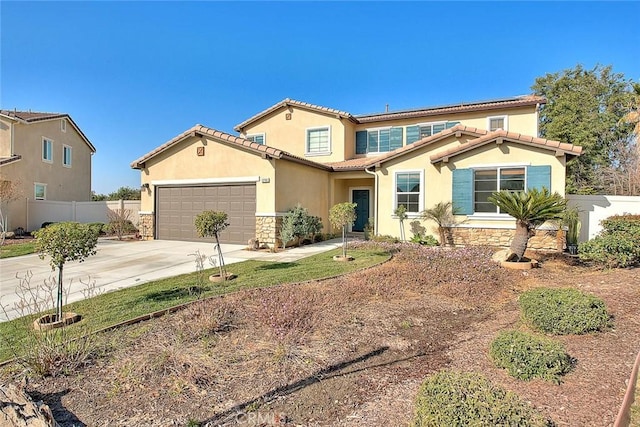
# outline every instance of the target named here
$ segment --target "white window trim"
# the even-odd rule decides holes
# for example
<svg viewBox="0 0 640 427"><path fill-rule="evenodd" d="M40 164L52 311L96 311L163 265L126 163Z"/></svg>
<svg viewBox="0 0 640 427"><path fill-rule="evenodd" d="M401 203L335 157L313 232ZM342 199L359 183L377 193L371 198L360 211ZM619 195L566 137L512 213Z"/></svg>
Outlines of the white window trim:
<svg viewBox="0 0 640 427"><path fill-rule="evenodd" d="M73 163L72 157L73 155L72 147L68 145L64 144L63 143L62 162L63 166L67 168L71 168ZM67 165L65 162L65 149L69 149L69 162Z"/></svg>
<svg viewBox="0 0 640 427"><path fill-rule="evenodd" d="M446 127L446 123L450 122L450 120L446 120L444 121L425 122L415 124L418 126L425 126L432 125L430 126L441 124L445 124Z"/></svg>
<svg viewBox="0 0 640 427"><path fill-rule="evenodd" d="M307 128L305 130L305 156L311 157L316 156L324 156L332 154L332 130L330 124L325 126L319 126ZM309 152L309 142L308 138L309 134L309 131L319 130L323 130L328 129L328 147L327 151L317 152Z"/></svg>
<svg viewBox="0 0 640 427"><path fill-rule="evenodd" d="M392 213L396 210L397 202L397 174L414 173L420 173L420 184L419 201L418 212L407 212L407 218L417 218L421 217L421 214L424 209L425 188L424 179L424 169L412 169L410 170L397 170L393 172L393 205L391 206L392 218L397 219L397 216Z"/></svg>
<svg viewBox="0 0 640 427"><path fill-rule="evenodd" d="M487 125L486 127L487 131L491 131L491 127L490 124L492 119L503 119L504 123L504 128L501 130L508 131L509 126L508 125L508 115L499 115L497 116L491 116L487 117Z"/></svg>
<svg viewBox="0 0 640 427"><path fill-rule="evenodd" d="M62 119L61 122L61 132L65 132L66 133L67 128L67 124L66 119Z"/></svg>
<svg viewBox="0 0 640 427"><path fill-rule="evenodd" d="M54 159L53 150L53 145L54 141L51 139L47 137L42 137L41 152L41 157L43 162L48 163L53 163L53 157ZM45 141L49 141L50 143L50 147L51 149L49 151L51 155L51 159L46 159L45 156L45 152L44 147Z"/></svg>
<svg viewBox="0 0 640 427"><path fill-rule="evenodd" d="M353 204L353 191L356 190L368 190L369 192L369 210L370 218L373 217L373 193L374 189L373 187L365 186L359 186L357 187L349 187L348 191L349 193L349 202ZM353 224L349 224L348 229L349 232L352 232L352 228Z"/></svg>
<svg viewBox="0 0 640 427"><path fill-rule="evenodd" d="M525 192L527 188L528 178L528 167L531 163L504 163L500 164L471 166L469 168L475 170L494 170L518 168L524 168L524 180ZM468 218L476 220L513 220L513 217L505 213L475 212L475 188L473 192L474 198L472 202L474 205L474 213L470 215L467 215ZM475 183L475 176L474 178L474 185Z"/></svg>
<svg viewBox="0 0 640 427"><path fill-rule="evenodd" d="M369 156L373 157L388 153L394 150L387 151L383 151L369 152L368 149L368 132L373 131L378 131L378 137L379 139L379 132L382 130L390 130L395 126L384 126L382 127L368 128L364 130L367 132L367 153L365 153L365 156ZM406 126L398 126L403 129L402 144L405 145ZM378 139L378 145L381 141Z"/></svg>
<svg viewBox="0 0 640 427"><path fill-rule="evenodd" d="M263 140L263 145L266 145L266 133L264 132L260 133L245 134L245 139L252 137L262 136Z"/></svg>
<svg viewBox="0 0 640 427"><path fill-rule="evenodd" d="M47 200L47 184L44 183L34 182L34 200ZM37 190L37 186L42 186L44 189L44 197L42 198L38 198L36 188Z"/></svg>

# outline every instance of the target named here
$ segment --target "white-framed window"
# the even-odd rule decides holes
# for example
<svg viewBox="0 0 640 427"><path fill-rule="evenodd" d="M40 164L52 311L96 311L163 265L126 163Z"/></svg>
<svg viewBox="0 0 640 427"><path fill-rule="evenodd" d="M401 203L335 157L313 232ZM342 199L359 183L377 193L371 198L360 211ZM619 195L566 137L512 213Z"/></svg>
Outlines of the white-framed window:
<svg viewBox="0 0 640 427"><path fill-rule="evenodd" d="M382 153L392 151L403 146L403 133L404 129L401 127L384 127L386 128L371 129L367 130L367 153Z"/></svg>
<svg viewBox="0 0 640 427"><path fill-rule="evenodd" d="M403 204L408 214L419 214L424 208L424 194L423 190L424 170L407 170L405 171L397 171L394 175L394 210Z"/></svg>
<svg viewBox="0 0 640 427"><path fill-rule="evenodd" d="M331 130L329 126L324 127L310 128L306 129L306 155L321 155L330 154L331 150Z"/></svg>
<svg viewBox="0 0 640 427"><path fill-rule="evenodd" d="M34 183L34 199L37 200L46 200L46 189L47 185L43 183L36 183L38 182Z"/></svg>
<svg viewBox="0 0 640 427"><path fill-rule="evenodd" d="M62 119L60 123L62 132L66 132L67 126L67 124L66 119Z"/></svg>
<svg viewBox="0 0 640 427"><path fill-rule="evenodd" d="M50 139L43 137L42 140L42 160L45 162L52 163L53 161L53 151L52 147L54 142Z"/></svg>
<svg viewBox="0 0 640 427"><path fill-rule="evenodd" d="M256 134L250 134L246 135L245 139L259 144L264 145L266 142L266 137L265 133L258 133Z"/></svg>
<svg viewBox="0 0 640 427"><path fill-rule="evenodd" d="M63 145L63 152L62 156L63 160L63 166L67 167L71 167L72 163L72 147L71 147L67 145Z"/></svg>
<svg viewBox="0 0 640 427"><path fill-rule="evenodd" d="M505 116L495 116L487 118L487 129L490 131L503 130L508 131L508 116L504 115Z"/></svg>
<svg viewBox="0 0 640 427"><path fill-rule="evenodd" d="M422 138L428 137L441 132L446 129L446 122L435 122L433 123L419 124L419 139L424 139Z"/></svg>
<svg viewBox="0 0 640 427"><path fill-rule="evenodd" d="M498 167L496 168L474 169L474 212L483 213L501 213L495 205L488 201L488 198L495 192L502 190L507 190L515 192L525 190L526 176L526 167Z"/></svg>

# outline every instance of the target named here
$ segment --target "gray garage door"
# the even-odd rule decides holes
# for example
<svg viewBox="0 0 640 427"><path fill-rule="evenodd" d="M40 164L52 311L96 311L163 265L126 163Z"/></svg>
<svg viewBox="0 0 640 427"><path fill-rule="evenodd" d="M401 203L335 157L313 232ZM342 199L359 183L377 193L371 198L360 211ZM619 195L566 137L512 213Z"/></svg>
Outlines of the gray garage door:
<svg viewBox="0 0 640 427"><path fill-rule="evenodd" d="M221 242L226 243L247 244L248 240L255 237L256 188L254 184L165 187L156 187L156 222L157 238L164 240L182 240L191 241L202 240L198 236L194 226L194 220L196 215L205 210L214 210L227 212L229 219L229 227L221 233Z"/></svg>

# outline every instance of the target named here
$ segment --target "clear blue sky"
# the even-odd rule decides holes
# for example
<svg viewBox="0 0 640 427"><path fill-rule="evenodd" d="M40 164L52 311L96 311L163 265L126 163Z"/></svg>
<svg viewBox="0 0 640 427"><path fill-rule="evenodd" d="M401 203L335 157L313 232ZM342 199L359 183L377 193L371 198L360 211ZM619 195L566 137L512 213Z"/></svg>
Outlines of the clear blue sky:
<svg viewBox="0 0 640 427"><path fill-rule="evenodd" d="M355 114L383 111L386 103L393 110L527 94L538 76L583 64L587 69L602 63L636 81L640 80L640 2L535 3L507 2L317 3L227 2L0 2L1 30L0 107L69 113L95 145L92 188L99 193L108 193L123 185L139 187L139 172L130 169L129 163L197 123L232 133L235 125L286 97L348 111Z"/></svg>

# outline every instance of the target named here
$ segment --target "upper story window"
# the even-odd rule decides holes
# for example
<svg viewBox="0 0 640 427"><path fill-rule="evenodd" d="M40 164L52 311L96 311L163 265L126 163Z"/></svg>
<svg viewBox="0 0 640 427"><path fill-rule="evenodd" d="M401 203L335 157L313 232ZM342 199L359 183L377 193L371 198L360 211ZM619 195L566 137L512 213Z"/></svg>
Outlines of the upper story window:
<svg viewBox="0 0 640 427"><path fill-rule="evenodd" d="M423 178L423 171L400 171L395 173L395 195L394 210L401 205L404 205L407 213L420 213L423 209L423 195L421 190Z"/></svg>
<svg viewBox="0 0 640 427"><path fill-rule="evenodd" d="M495 116L493 117L488 117L487 120L487 127L489 131L504 130L508 130L508 120L507 116Z"/></svg>
<svg viewBox="0 0 640 427"><path fill-rule="evenodd" d="M53 153L52 149L53 141L47 138L42 138L42 160L49 163L53 162Z"/></svg>
<svg viewBox="0 0 640 427"><path fill-rule="evenodd" d="M442 122L424 123L412 126L407 126L406 132L407 136L407 140L406 143L409 144L430 136L434 135L445 130L454 127L461 122L456 121L451 122Z"/></svg>
<svg viewBox="0 0 640 427"><path fill-rule="evenodd" d="M525 167L518 168L506 168L478 169L474 171L474 211L482 213L500 213L498 209L495 205L488 201L488 198L495 192L502 190L507 190L515 192L525 190Z"/></svg>
<svg viewBox="0 0 640 427"><path fill-rule="evenodd" d="M306 134L306 155L316 155L329 154L331 150L330 145L330 127L326 126L328 127L323 127L307 129Z"/></svg>
<svg viewBox="0 0 640 427"><path fill-rule="evenodd" d="M67 124L66 119L62 119L60 123L62 132L66 132L67 126Z"/></svg>
<svg viewBox="0 0 640 427"><path fill-rule="evenodd" d="M66 167L71 167L72 163L72 147L65 145L63 145L63 165Z"/></svg>
<svg viewBox="0 0 640 427"><path fill-rule="evenodd" d="M377 153L392 151L403 146L403 139L404 129L401 127L393 127L389 128L382 128L356 132L356 154Z"/></svg>
<svg viewBox="0 0 640 427"><path fill-rule="evenodd" d="M46 200L46 184L38 183L34 183L34 199L37 200Z"/></svg>
<svg viewBox="0 0 640 427"><path fill-rule="evenodd" d="M257 134L250 134L246 135L245 139L259 144L264 145L265 143L266 138L265 133L259 133Z"/></svg>

